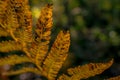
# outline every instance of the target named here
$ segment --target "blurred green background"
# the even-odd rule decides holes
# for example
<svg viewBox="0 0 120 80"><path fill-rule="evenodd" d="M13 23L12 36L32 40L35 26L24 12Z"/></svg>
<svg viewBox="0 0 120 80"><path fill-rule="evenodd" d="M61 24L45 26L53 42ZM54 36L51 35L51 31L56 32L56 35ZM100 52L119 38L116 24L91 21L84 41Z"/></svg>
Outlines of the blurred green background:
<svg viewBox="0 0 120 80"><path fill-rule="evenodd" d="M60 73L66 71L66 68L73 67L80 65L86 64L92 62L104 62L109 60L112 58L114 58L114 63L109 69L105 71L100 75L95 76L87 79L85 80L101 80L115 76L120 75L120 0L29 0L33 17L33 26L37 25L36 24L37 18L38 20L40 10L45 4L49 3L53 3L53 8L54 6L53 13L53 20L54 22L52 32L52 38L51 45L55 38L55 37L61 28L62 29L70 29L71 35L71 40L70 53L68 58L65 64L64 63L64 67Z"/></svg>
<svg viewBox="0 0 120 80"><path fill-rule="evenodd" d="M112 58L114 58L114 64L110 68L100 75L86 79L89 80L96 80L108 78L114 76L120 75L120 0L30 0L31 8L33 13L34 21L39 17L39 10L44 4L49 3L53 3L54 7L53 14L53 19L54 23L53 28L53 37L59 30L60 29L70 29L71 33L71 43L70 52L68 60L65 65L67 65L67 67L65 69L69 67L73 67L79 65L88 64L86 63L95 62L104 62L109 60Z"/></svg>
<svg viewBox="0 0 120 80"><path fill-rule="evenodd" d="M30 0L31 4L31 8L35 19L36 18L37 18L37 9L39 12L39 7L43 6L45 3L49 3L49 2L54 4L53 16L54 24L53 31L53 35L55 35L58 30L62 28L63 29L70 29L71 33L71 43L69 59L68 58L69 61L64 65L69 65L67 64L71 65L66 67L73 67L77 65L88 64L86 63L95 62L104 62L109 60L112 58L114 58L114 64L110 68L100 75L86 79L89 80L101 80L114 76L120 75L120 0L50 0Z"/></svg>

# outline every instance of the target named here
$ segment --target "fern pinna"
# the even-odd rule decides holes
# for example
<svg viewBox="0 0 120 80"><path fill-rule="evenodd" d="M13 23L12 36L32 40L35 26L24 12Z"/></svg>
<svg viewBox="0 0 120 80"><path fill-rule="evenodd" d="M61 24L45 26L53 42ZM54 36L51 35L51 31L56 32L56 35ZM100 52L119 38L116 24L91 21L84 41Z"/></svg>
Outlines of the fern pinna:
<svg viewBox="0 0 120 80"><path fill-rule="evenodd" d="M5 37L10 36L12 39L5 41L0 42L0 52L3 52L0 54L6 53L17 50L20 51L22 51L26 54L18 55L16 54L10 55L4 58L0 58L0 66L2 66L6 64L14 66L14 65L19 64L25 63L27 62L31 63L35 65L34 67L26 66L18 70L13 70L6 72L0 74L5 75L15 75L27 72L30 72L38 74L45 77L49 80L76 80L85 79L89 77L94 76L101 73L112 65L113 61L113 60L110 61L106 63L92 63L77 67L68 69L68 75L62 74L64 75L58 76L58 73L67 57L70 44L70 33L68 29L68 31L62 30L59 32L57 37L49 51L49 44L51 37L51 30L53 22L52 21L52 14L53 6L52 4L48 4L44 7L41 10L40 16L37 22L37 24L34 31L32 29L32 17L29 5L28 4L28 0L0 0L0 37L4 36Z"/></svg>

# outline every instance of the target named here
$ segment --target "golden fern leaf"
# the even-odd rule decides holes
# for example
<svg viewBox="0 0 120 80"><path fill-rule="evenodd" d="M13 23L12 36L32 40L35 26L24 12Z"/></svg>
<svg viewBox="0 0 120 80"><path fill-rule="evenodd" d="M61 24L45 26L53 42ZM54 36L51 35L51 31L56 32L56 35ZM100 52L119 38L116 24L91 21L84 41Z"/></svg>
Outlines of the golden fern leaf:
<svg viewBox="0 0 120 80"><path fill-rule="evenodd" d="M41 14L38 20L37 25L35 32L36 32L36 38L37 36L36 41L34 45L36 46L31 49L34 53L33 54L33 58L34 56L36 65L41 65L42 62L44 58L45 57L48 50L48 46L50 38L51 30L53 21L52 23L52 10L53 6L50 4L48 4L42 9L40 14Z"/></svg>
<svg viewBox="0 0 120 80"><path fill-rule="evenodd" d="M0 9L0 24L2 24L1 28L2 27L6 29L6 31L10 32L8 31L12 30L15 30L18 26L18 22L16 16L16 14L14 8L13 8L10 0L6 0L4 1L0 1L1 4Z"/></svg>
<svg viewBox="0 0 120 80"><path fill-rule="evenodd" d="M61 76L56 80L72 80L70 77L64 74L61 75L63 76ZM78 78L78 80L79 80L79 79Z"/></svg>
<svg viewBox="0 0 120 80"><path fill-rule="evenodd" d="M39 42L46 42L44 41L49 42L50 38L51 30L53 22L52 21L52 11L53 7L52 4L48 4L43 8L42 8L39 19L38 20L36 30L37 39L35 39Z"/></svg>
<svg viewBox="0 0 120 80"><path fill-rule="evenodd" d="M33 53L31 56L37 66L40 67L46 54L43 53L45 53L45 50L47 54L48 49L46 49L45 46L46 46L44 42L40 43L42 44L38 43L40 44L34 43L33 42L32 46L29 51L31 53ZM44 47L43 47L43 46L44 46Z"/></svg>
<svg viewBox="0 0 120 80"><path fill-rule="evenodd" d="M104 80L120 80L120 75L118 76L107 79Z"/></svg>
<svg viewBox="0 0 120 80"><path fill-rule="evenodd" d="M30 7L28 5L28 0L10 0L11 4L9 5L12 5L12 9L13 8L15 12L17 17L16 18L19 24L19 25L15 31L10 33L13 35L11 35L13 39L17 42L18 42L22 45L22 49L26 54L26 55L30 57L30 53L28 51L31 45L32 40L33 42L32 27L32 16L30 11Z"/></svg>
<svg viewBox="0 0 120 80"><path fill-rule="evenodd" d="M6 32L6 28L5 30L3 25L2 21L3 23L3 16L4 18L3 14L4 16L4 11L6 7L7 3L7 0L5 1L0 0L0 37L2 36L6 36L10 35ZM5 25L5 27L6 27L6 26Z"/></svg>
<svg viewBox="0 0 120 80"><path fill-rule="evenodd" d="M0 52L7 52L15 50L22 50L22 45L14 41L8 40L10 41L2 41L0 44Z"/></svg>
<svg viewBox="0 0 120 80"><path fill-rule="evenodd" d="M1 0L0 1L0 22L4 21L3 20L3 17L4 13L7 3L8 0L3 1Z"/></svg>
<svg viewBox="0 0 120 80"><path fill-rule="evenodd" d="M62 66L63 62L65 61L68 54L67 52L68 52L70 44L70 35L69 31L60 31L60 32L57 37L54 43L53 44L53 45L49 53L48 54L47 58L45 60L43 65L43 69L45 73L43 74L50 80L54 80L57 75L58 72Z"/></svg>
<svg viewBox="0 0 120 80"><path fill-rule="evenodd" d="M28 0L11 0L13 6L17 16L18 24L19 22L19 27L16 32L15 34L16 36L19 40L17 40L24 44L28 42L32 42L33 40L32 36L33 38L32 33L32 17L29 6L28 5Z"/></svg>
<svg viewBox="0 0 120 80"><path fill-rule="evenodd" d="M0 58L0 66L8 64L10 65L14 65L27 62L32 62L28 57L24 56L13 55L9 55L11 56L8 56L4 58Z"/></svg>
<svg viewBox="0 0 120 80"><path fill-rule="evenodd" d="M1 0L0 3L1 4L0 9L0 27L4 28L6 31L6 33L8 33L12 36L10 37L14 37L12 38L16 40L13 34L13 33L19 25L18 22L17 18L16 13L12 5L11 0L7 0L3 1Z"/></svg>
<svg viewBox="0 0 120 80"><path fill-rule="evenodd" d="M16 71L14 71L14 70L2 73L2 75L6 75L11 76L12 75L16 75L28 72L37 73L35 74L41 75L42 72L41 72L36 68L24 67L23 68Z"/></svg>
<svg viewBox="0 0 120 80"><path fill-rule="evenodd" d="M60 76L58 80L76 80L85 79L89 77L96 76L94 75L100 74L105 70L109 68L113 63L113 60L112 60L107 63L92 63L81 66L80 66L73 68L68 69L68 75L70 76L64 75Z"/></svg>
<svg viewBox="0 0 120 80"><path fill-rule="evenodd" d="M0 9L0 15L1 15L0 20L0 24L2 24L1 26L8 29L6 31L10 32L11 35L11 31L12 29L12 34L11 36L17 41L18 41L17 38L21 39L19 41L27 42L31 42L32 40L32 17L29 6L28 5L28 0L7 0L5 1L1 1L0 0L1 4L0 8L4 7L3 8L5 9ZM21 34L22 36L22 33L27 35L27 37L20 37ZM15 32L16 28L18 28L17 31L16 30ZM21 32L19 33L16 32Z"/></svg>
<svg viewBox="0 0 120 80"><path fill-rule="evenodd" d="M14 11L16 12L18 23L19 21L19 27L24 28L28 28L25 30L27 30L31 32L32 28L32 16L30 11L30 7L28 5L28 0L10 0L11 2L12 7L14 7Z"/></svg>
<svg viewBox="0 0 120 80"><path fill-rule="evenodd" d="M8 4L9 1L7 0L2 1L4 0L0 0L0 22L1 22L6 19L3 18L5 14L4 14L7 8L6 8Z"/></svg>
<svg viewBox="0 0 120 80"><path fill-rule="evenodd" d="M9 34L8 31L7 33L5 29L0 26L0 37L3 36L9 36Z"/></svg>

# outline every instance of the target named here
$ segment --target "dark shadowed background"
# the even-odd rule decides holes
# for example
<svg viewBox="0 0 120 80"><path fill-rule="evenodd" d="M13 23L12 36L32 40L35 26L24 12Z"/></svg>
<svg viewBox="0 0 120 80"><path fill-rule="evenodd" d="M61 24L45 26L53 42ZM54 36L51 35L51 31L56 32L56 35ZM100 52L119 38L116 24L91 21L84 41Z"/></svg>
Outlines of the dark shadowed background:
<svg viewBox="0 0 120 80"><path fill-rule="evenodd" d="M36 15L35 19L36 17L37 19L37 11L34 11L38 9L39 11L39 5L40 7L46 3L50 3L49 2L54 4L53 19L54 20L53 37L59 30L60 29L70 29L71 33L71 43L70 52L71 52L68 59L69 61L66 62L67 67L73 67L77 65L88 64L86 63L95 62L104 62L109 60L112 58L114 58L114 63L110 68L100 75L87 79L88 80L92 80L108 78L114 76L120 75L120 0L54 0L52 1L48 0L42 1L44 0L39 0L33 1L35 0L30 0L31 2L31 7L33 11L33 15ZM70 66L67 65L69 64Z"/></svg>

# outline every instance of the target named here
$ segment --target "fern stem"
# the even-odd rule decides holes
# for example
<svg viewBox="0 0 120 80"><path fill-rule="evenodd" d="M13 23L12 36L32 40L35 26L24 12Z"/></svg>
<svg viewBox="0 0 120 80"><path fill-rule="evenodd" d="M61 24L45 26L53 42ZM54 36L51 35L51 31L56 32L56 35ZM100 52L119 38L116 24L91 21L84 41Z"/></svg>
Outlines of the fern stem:
<svg viewBox="0 0 120 80"><path fill-rule="evenodd" d="M37 68L41 71L42 71L42 67L40 67L40 66L36 64Z"/></svg>
<svg viewBox="0 0 120 80"><path fill-rule="evenodd" d="M34 60L31 56L27 49L27 48L24 47L23 50L25 53L30 59L31 60L34 62ZM37 68L41 71L42 71L42 69L39 65L35 64Z"/></svg>
<svg viewBox="0 0 120 80"><path fill-rule="evenodd" d="M17 42L18 40L13 33L13 31L11 30L9 31L12 38Z"/></svg>
<svg viewBox="0 0 120 80"><path fill-rule="evenodd" d="M1 27L5 28L5 27L1 22L0 25Z"/></svg>
<svg viewBox="0 0 120 80"><path fill-rule="evenodd" d="M28 57L33 60L31 57L30 53L29 53L25 47L24 46L23 50Z"/></svg>

